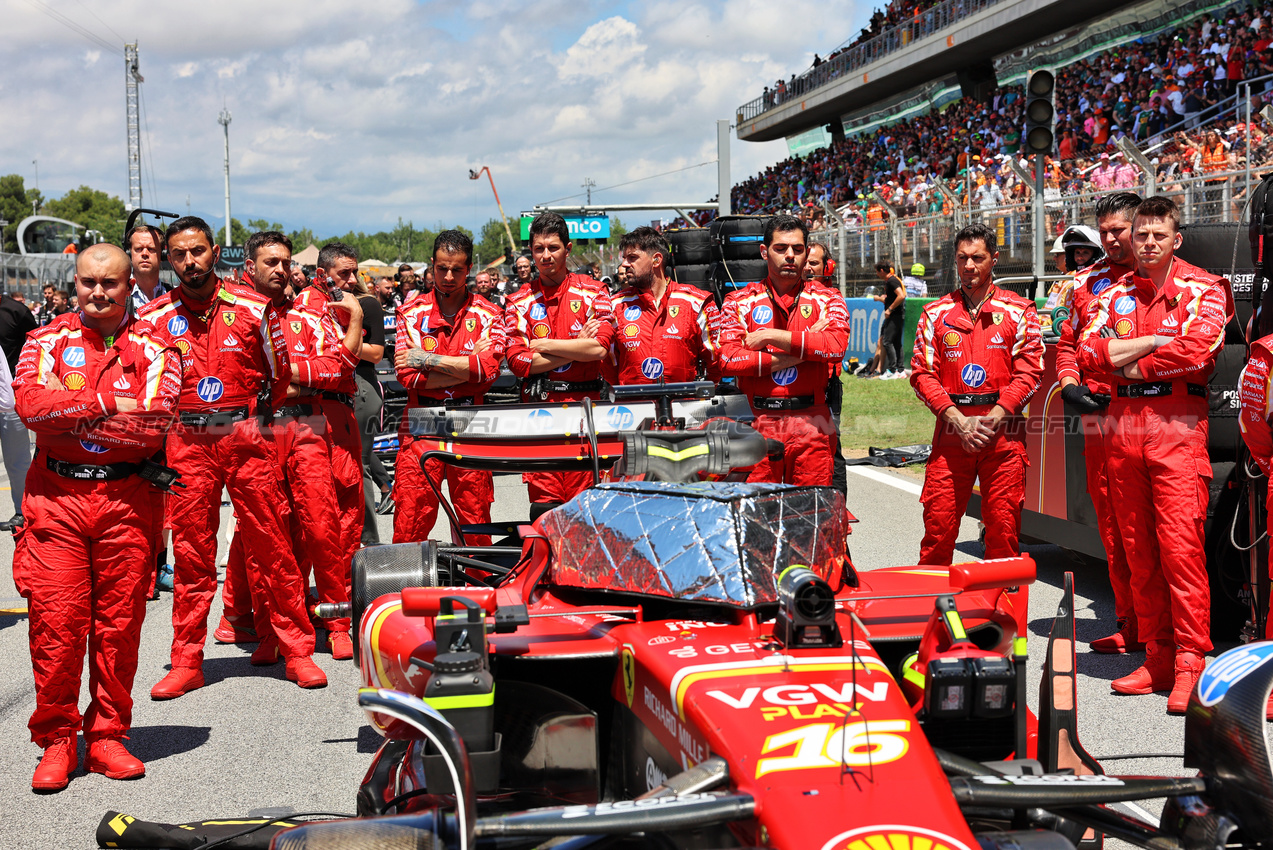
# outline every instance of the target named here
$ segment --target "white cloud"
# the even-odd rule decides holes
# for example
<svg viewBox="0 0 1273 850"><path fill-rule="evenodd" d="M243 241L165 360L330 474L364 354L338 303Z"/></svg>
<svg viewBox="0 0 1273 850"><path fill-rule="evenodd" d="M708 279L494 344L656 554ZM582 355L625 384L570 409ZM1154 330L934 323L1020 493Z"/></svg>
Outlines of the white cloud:
<svg viewBox="0 0 1273 850"><path fill-rule="evenodd" d="M260 2L243 0L161 9L132 0L98 0L93 11L125 38L138 40L148 132L142 139L155 181L144 181L147 202L182 210L188 193L193 211L213 216L221 209L223 137L215 118L224 104L231 110L231 163L235 216L272 219L325 234L389 227L400 217L421 226L460 223L473 228L498 214L487 184L467 180L468 168L491 167L507 213L582 191L580 184L589 176L602 188L715 159L716 118L732 118L736 107L856 31L854 0L783 0L780 17L771 1L663 2L479 0L469 5L408 0L279 0L263 15ZM126 197L122 74L101 73L117 60L22 0L0 0L10 46L0 105L10 130L0 138L0 173L20 172L38 154L42 189L52 196L84 183ZM713 165L594 194L597 202L709 199L717 193ZM733 141L731 152L736 182L785 156L785 143L752 144ZM76 20L109 43L118 39L95 19ZM793 21L846 21L840 32L824 24L791 26Z"/></svg>

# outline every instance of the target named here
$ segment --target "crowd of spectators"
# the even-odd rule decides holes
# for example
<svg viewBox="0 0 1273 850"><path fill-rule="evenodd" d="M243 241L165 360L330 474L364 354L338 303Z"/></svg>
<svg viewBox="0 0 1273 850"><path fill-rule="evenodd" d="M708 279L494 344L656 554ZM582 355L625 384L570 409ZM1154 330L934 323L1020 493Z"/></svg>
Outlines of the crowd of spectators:
<svg viewBox="0 0 1273 850"><path fill-rule="evenodd" d="M1136 166L1125 162L1114 143L1124 135L1153 153L1160 182L1237 167L1245 161L1245 128L1241 114L1218 115L1220 102L1240 92L1241 81L1273 74L1273 19L1262 3L1214 18L1208 13L1156 38L1121 45L1058 69L1056 92L1056 150L1047 170L1046 196L1138 186L1142 178ZM843 139L807 155L789 158L734 186L731 207L740 214L803 209L808 217L820 216L821 205L861 207L864 216L874 200L883 200L904 216L949 211L953 202L981 208L1027 199L1029 193L1007 161L1021 152L1024 96L1020 85L996 88L983 103L967 97L947 106ZM1268 160L1262 122L1253 121L1253 164ZM1253 85L1253 115L1270 99L1273 80ZM894 4L900 14L913 4ZM939 180L950 193L936 189Z"/></svg>

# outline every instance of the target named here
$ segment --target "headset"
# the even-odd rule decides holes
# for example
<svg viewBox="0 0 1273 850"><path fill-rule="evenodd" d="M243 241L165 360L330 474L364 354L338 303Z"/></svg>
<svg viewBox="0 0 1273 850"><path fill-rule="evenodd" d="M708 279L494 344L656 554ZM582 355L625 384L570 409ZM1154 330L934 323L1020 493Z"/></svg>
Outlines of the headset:
<svg viewBox="0 0 1273 850"><path fill-rule="evenodd" d="M156 242L160 252L160 263L167 262L166 241L163 237L163 231L155 225L143 224L139 225L136 223L139 217L144 214L150 214L160 218L179 218L177 214L152 209L136 208L128 216L121 246L126 253L130 253L130 241L133 234L139 230L152 231L157 234Z"/></svg>

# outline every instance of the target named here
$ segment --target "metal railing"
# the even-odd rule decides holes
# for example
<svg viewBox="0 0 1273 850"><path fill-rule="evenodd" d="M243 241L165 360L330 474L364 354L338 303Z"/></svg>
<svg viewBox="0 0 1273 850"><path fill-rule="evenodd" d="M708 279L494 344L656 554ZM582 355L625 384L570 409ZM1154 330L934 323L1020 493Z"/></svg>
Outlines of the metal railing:
<svg viewBox="0 0 1273 850"><path fill-rule="evenodd" d="M32 303L42 302L41 290L44 284L51 283L62 289L67 289L74 279L75 255L25 255L0 253L0 290L7 294L21 293Z"/></svg>
<svg viewBox="0 0 1273 850"><path fill-rule="evenodd" d="M890 54L908 48L911 44L986 8L996 5L1007 0L946 0L924 11L915 13L909 21L889 27L877 35L843 51L789 82L783 83L784 88L773 90L737 108L738 115L741 121L749 120L775 107L801 96L846 74L864 67Z"/></svg>

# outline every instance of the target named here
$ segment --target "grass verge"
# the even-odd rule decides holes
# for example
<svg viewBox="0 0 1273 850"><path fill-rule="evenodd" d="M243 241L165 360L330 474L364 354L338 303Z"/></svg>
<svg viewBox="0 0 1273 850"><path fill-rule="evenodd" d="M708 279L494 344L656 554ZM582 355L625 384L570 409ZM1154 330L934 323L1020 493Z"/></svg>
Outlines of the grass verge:
<svg viewBox="0 0 1273 850"><path fill-rule="evenodd" d="M862 379L849 375L843 375L844 395L840 429L842 449L846 452L864 452L871 446L880 448L931 443L935 417L917 398L907 379L886 380Z"/></svg>

